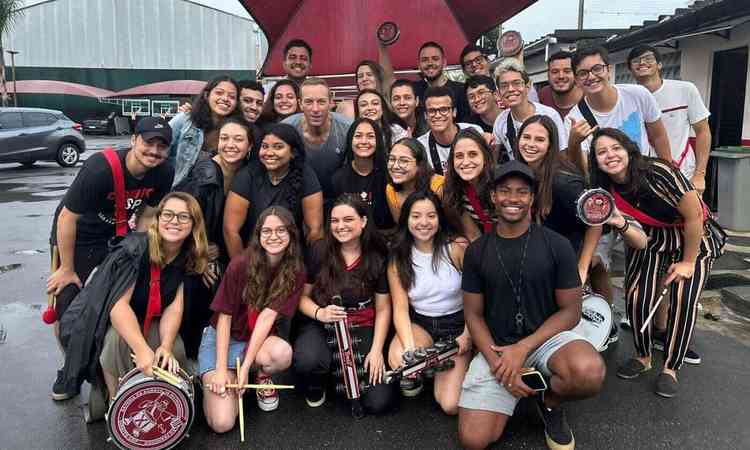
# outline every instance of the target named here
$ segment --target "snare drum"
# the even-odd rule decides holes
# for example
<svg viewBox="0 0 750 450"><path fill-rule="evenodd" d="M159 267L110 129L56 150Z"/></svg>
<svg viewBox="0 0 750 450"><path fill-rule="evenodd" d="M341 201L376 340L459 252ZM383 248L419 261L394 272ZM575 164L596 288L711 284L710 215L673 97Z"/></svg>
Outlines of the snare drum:
<svg viewBox="0 0 750 450"><path fill-rule="evenodd" d="M612 325L612 316L611 307L603 297L593 293L584 295L582 307L582 317L578 325L571 330L578 334L592 345L597 351L601 352L607 349L608 341Z"/></svg>
<svg viewBox="0 0 750 450"><path fill-rule="evenodd" d="M178 383L174 384L162 379L147 376L137 369L133 369L120 379L117 393L109 408L107 416L107 425L111 441L122 449L142 449L157 450L173 448L186 437L194 419L194 387L191 377L181 370L177 375Z"/></svg>

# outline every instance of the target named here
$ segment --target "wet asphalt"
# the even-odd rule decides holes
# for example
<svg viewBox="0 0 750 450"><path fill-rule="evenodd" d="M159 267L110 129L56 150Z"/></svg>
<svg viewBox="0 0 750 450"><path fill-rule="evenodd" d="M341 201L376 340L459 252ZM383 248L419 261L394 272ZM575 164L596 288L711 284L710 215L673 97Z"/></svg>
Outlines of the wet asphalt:
<svg viewBox="0 0 750 450"><path fill-rule="evenodd" d="M0 344L0 449L98 449L115 447L106 443L107 433L104 421L86 426L80 404L85 394L65 402L53 402L48 394L61 358L50 329L39 317L46 304L44 285L49 272L48 237L53 211L79 168L63 169L53 163L39 163L28 170L17 165L0 165L0 325L6 332L5 342ZM676 399L663 399L652 393L657 371L629 383L615 378L616 364L633 354L632 341L627 332L604 355L609 370L603 391L597 398L567 404L566 409L579 449L750 449L750 439L746 411L750 398L750 348L715 325L702 324L696 333L694 348L704 357L701 366L684 366L680 373L681 389ZM397 411L383 416L354 420L345 401L328 401L322 408L308 409L301 395L282 391L279 410L267 414L259 410L252 397L246 396L246 442L240 446L238 428L221 436L210 431L199 413L182 448L331 448L336 449L457 448L457 418L445 416L426 390L416 399L403 400ZM542 426L530 402L521 402L501 441L492 448L546 449ZM88 147L103 148L106 138L91 139ZM738 319L743 329L750 327Z"/></svg>

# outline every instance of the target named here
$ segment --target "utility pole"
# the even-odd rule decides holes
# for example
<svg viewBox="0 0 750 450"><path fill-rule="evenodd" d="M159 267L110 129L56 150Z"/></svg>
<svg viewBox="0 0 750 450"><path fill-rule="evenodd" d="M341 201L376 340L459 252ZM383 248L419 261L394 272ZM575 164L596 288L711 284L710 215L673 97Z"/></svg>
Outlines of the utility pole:
<svg viewBox="0 0 750 450"><path fill-rule="evenodd" d="M578 19L578 29L579 31L583 30L584 9L584 0L579 0Z"/></svg>
<svg viewBox="0 0 750 450"><path fill-rule="evenodd" d="M19 54L19 51L11 50L6 50L7 53L11 55L12 77L13 83L14 107L18 107L17 93L16 78L15 55Z"/></svg>

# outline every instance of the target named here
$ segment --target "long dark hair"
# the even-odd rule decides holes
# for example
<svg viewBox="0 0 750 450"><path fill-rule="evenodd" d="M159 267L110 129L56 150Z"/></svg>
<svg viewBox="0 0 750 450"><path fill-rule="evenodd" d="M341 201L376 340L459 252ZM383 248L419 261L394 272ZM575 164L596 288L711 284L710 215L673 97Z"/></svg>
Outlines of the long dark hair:
<svg viewBox="0 0 750 450"><path fill-rule="evenodd" d="M412 155L416 159L417 171L415 178L415 190L430 190L431 181L434 171L427 158L427 154L423 145L416 138L403 138L393 145L403 145L409 149ZM396 191L401 191L404 187L394 183L388 172L388 183L393 186Z"/></svg>
<svg viewBox="0 0 750 450"><path fill-rule="evenodd" d="M277 90L281 86L290 86L293 90L297 99L295 112L300 112L299 102L300 94L299 86L295 81L288 79L282 79L277 81L271 89L265 101L260 115L258 121L262 123L275 123L279 122L285 118L277 113L274 108L274 100Z"/></svg>
<svg viewBox="0 0 750 450"><path fill-rule="evenodd" d="M375 133L376 144L373 159L373 170L371 174L374 180L373 187L373 197L372 202L373 206L383 207L387 204L385 195L385 191L388 179L386 160L387 147L384 142L380 126L374 121L368 118L360 117L354 120L347 133L344 157L344 165L351 165L355 157L353 147L353 140L356 130L360 124L365 123L371 125Z"/></svg>
<svg viewBox="0 0 750 450"><path fill-rule="evenodd" d="M283 141L291 147L292 154L292 158L289 163L289 170L286 176L289 180L285 188L286 192L284 197L291 211L297 211L301 204L301 198L303 179L303 172L305 164L305 155L304 144L298 132L293 126L282 123L277 123L266 126L261 142L267 135L272 135ZM268 169L259 161L253 161L259 168L262 173L266 173Z"/></svg>
<svg viewBox="0 0 750 450"><path fill-rule="evenodd" d="M205 132L208 132L217 129L217 124L215 124L212 118L212 114L208 100L210 93L216 86L222 82L229 82L235 87L237 96L235 109L231 114L238 113L239 97L240 90L237 82L231 77L227 75L221 75L209 81L197 96L193 99L192 110L190 114L190 118L194 125Z"/></svg>
<svg viewBox="0 0 750 450"><path fill-rule="evenodd" d="M639 196L644 193L648 192L648 175L651 171L651 161L655 159L643 156L637 144L630 139L626 134L619 130L614 128L601 128L594 133L590 147L589 156L589 169L591 185L608 190L613 183L609 175L601 170L598 165L596 157L595 146L598 139L605 136L615 140L619 142L627 152L629 161L628 160L627 175L624 194L630 196Z"/></svg>
<svg viewBox="0 0 750 450"><path fill-rule="evenodd" d="M261 311L270 304L288 297L297 287L298 276L305 270L302 257L302 248L299 237L299 231L295 224L294 217L290 211L280 206L271 206L263 211L258 218L245 254L247 258L247 282L242 295L244 302L252 307L257 311ZM289 243L278 266L273 268L269 263L267 254L260 242L260 233L267 218L272 216L278 217L284 225L288 233Z"/></svg>
<svg viewBox="0 0 750 450"><path fill-rule="evenodd" d="M482 205L492 209L491 194L491 187L495 162L494 156L492 150L489 146L484 138L473 128L468 128L459 131L455 138L448 157L447 166L447 172L444 187L444 192L443 203L452 221L455 222L463 213L463 199L466 183L456 172L454 164L454 150L458 142L463 139L468 139L477 144L483 155L484 165L479 175L476 185L477 194Z"/></svg>
<svg viewBox="0 0 750 450"><path fill-rule="evenodd" d="M391 248L390 263L394 265L397 271L403 288L408 291L415 284L415 275L412 258L414 239L408 227L410 212L415 203L422 200L427 200L433 203L438 216L439 227L433 238L432 269L436 274L441 259L446 258L450 263L455 265L451 258L449 245L452 241L447 220L439 198L429 190L421 190L410 194L405 201L399 219L395 243Z"/></svg>
<svg viewBox="0 0 750 450"><path fill-rule="evenodd" d="M534 205L534 213L536 220L543 221L550 212L552 208L554 200L553 186L555 177L558 173L563 172L582 177L577 167L568 160L560 156L559 147L559 138L556 125L549 117L542 115L533 115L524 121L518 132L519 137L513 147L515 159L526 163L519 149L520 138L528 126L535 123L541 125L547 131L549 144L546 154L542 159L538 168L534 169L537 182L536 195Z"/></svg>
<svg viewBox="0 0 750 450"><path fill-rule="evenodd" d="M386 146L390 148L392 145L393 132L391 128L392 125L396 125L401 126L405 131L408 127L408 125L390 109L389 105L382 93L372 89L364 89L358 93L354 101L355 117L360 117L358 102L361 96L367 94L371 94L375 95L380 99L382 111L381 117L379 125L380 125Z"/></svg>
<svg viewBox="0 0 750 450"><path fill-rule="evenodd" d="M381 275L387 255L387 248L381 236L376 230L373 221L369 216L367 205L352 194L343 194L334 201L331 211L338 206L347 205L354 209L359 216L368 219L360 237L361 254L358 266L361 270L362 277L360 281L362 286L374 287ZM330 230L330 214L326 223L327 232L322 242L321 267L316 281L313 297L318 304L327 305L332 296L341 294L343 275L347 267L341 252L341 244L333 235Z"/></svg>

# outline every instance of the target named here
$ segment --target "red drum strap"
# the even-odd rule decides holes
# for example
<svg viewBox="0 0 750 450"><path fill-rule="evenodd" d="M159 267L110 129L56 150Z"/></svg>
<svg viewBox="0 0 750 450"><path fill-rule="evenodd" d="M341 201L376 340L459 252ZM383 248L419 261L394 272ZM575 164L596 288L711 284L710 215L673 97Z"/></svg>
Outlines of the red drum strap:
<svg viewBox="0 0 750 450"><path fill-rule="evenodd" d="M642 224L654 227L665 228L682 228L685 223L681 220L675 223L671 224L666 223L652 217L632 205L623 198L620 194L610 187L610 192L613 196L617 208L623 213L632 217ZM701 204L703 212L703 221L705 222L710 215L707 205L701 200Z"/></svg>
<svg viewBox="0 0 750 450"><path fill-rule="evenodd" d="M486 212L482 206L477 194L476 189L470 183L466 183L465 188L465 192L469 202L482 223L484 233L491 233L493 228L493 224L491 219Z"/></svg>
<svg viewBox="0 0 750 450"><path fill-rule="evenodd" d="M125 190L124 175L121 163L117 154L111 147L102 151L112 171L115 199L115 211L114 216L117 236L123 236L127 233L128 229L127 219L125 207Z"/></svg>
<svg viewBox="0 0 750 450"><path fill-rule="evenodd" d="M148 339L149 328L153 317L161 316L162 312L162 308L160 290L160 268L151 262L150 270L149 297L143 330L144 338Z"/></svg>

